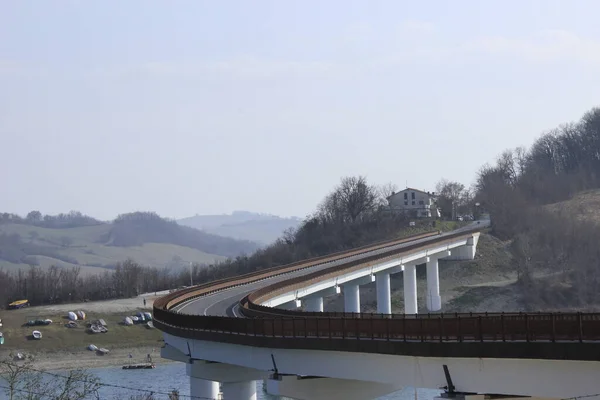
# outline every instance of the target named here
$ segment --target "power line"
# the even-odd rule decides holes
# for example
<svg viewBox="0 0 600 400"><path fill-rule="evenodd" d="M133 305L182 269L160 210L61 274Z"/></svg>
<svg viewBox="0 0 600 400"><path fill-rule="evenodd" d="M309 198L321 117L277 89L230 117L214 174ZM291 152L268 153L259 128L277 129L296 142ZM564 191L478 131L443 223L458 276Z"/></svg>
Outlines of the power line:
<svg viewBox="0 0 600 400"><path fill-rule="evenodd" d="M593 394L578 396L562 399L560 400L575 400L587 398L600 396L600 393L595 393L597 394Z"/></svg>
<svg viewBox="0 0 600 400"><path fill-rule="evenodd" d="M42 370L37 369L29 366L25 366L24 369L35 372L50 375L48 376L58 377L64 379L69 379L80 382L89 383L95 383L99 386L103 387L107 387L147 393L151 394L171 396L174 392L164 392L152 390L129 387L125 386L106 383L99 381L95 382L94 379L89 379L75 378ZM201 400L219 400L215 398L189 395L176 394L181 398L187 398ZM8 365L17 366L16 364L8 362L0 362L0 364L4 364ZM44 394L47 398L50 395ZM32 392L30 393L37 394Z"/></svg>
<svg viewBox="0 0 600 400"><path fill-rule="evenodd" d="M0 389L3 389L18 392L24 392L30 394L31 394L42 397L42 398L45 397L51 398L51 395L43 393L36 392L31 390L15 388L12 388L8 386L0 385Z"/></svg>

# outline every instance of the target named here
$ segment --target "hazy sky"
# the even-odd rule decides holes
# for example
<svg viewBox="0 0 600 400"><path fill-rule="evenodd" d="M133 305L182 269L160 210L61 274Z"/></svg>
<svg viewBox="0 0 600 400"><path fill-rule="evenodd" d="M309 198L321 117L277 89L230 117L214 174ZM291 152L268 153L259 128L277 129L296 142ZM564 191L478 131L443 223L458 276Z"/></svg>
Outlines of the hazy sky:
<svg viewBox="0 0 600 400"><path fill-rule="evenodd" d="M600 101L600 1L506 1L366 1L331 0L323 1L106 1L0 1L0 210L24 214L33 208L51 214L76 210L104 219L135 210L153 210L166 217L182 217L200 213L224 213L240 209L284 215L306 216L344 175L366 175L372 183L392 182L432 191L440 177L471 184L478 168L509 146L528 145L544 131L577 118Z"/></svg>

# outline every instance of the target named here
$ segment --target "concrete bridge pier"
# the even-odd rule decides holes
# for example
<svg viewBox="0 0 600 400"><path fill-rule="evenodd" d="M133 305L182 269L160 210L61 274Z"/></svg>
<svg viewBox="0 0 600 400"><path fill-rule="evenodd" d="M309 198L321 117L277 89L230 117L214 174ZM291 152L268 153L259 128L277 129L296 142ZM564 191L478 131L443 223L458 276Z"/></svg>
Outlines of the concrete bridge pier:
<svg viewBox="0 0 600 400"><path fill-rule="evenodd" d="M187 373L190 378L190 394L193 398L222 400L257 400L256 380L262 380L268 377L269 373L264 371L228 364L204 361L205 360L192 360L186 364ZM219 382L221 382L222 397L219 397Z"/></svg>
<svg viewBox="0 0 600 400"><path fill-rule="evenodd" d="M383 272L376 274L376 281L377 303L377 312L384 314L391 314L391 298L390 277L390 273Z"/></svg>
<svg viewBox="0 0 600 400"><path fill-rule="evenodd" d="M219 382L211 381L198 378L190 375L190 394L192 398L213 399L218 399L220 391L220 386Z"/></svg>
<svg viewBox="0 0 600 400"><path fill-rule="evenodd" d="M244 381L242 382L233 382L223 383L222 391L223 395L223 400L257 400L257 396L256 381Z"/></svg>
<svg viewBox="0 0 600 400"><path fill-rule="evenodd" d="M430 311L437 311L441 310L441 302L439 280L439 274L438 257L429 257L429 260L426 264L427 287L426 300L427 309Z"/></svg>
<svg viewBox="0 0 600 400"><path fill-rule="evenodd" d="M360 298L359 285L355 283L351 283L343 286L344 302L344 311L348 313L352 312L355 313L360 313Z"/></svg>
<svg viewBox="0 0 600 400"><path fill-rule="evenodd" d="M404 292L405 314L418 314L417 299L417 292L416 269L416 264L406 264L404 267L404 277L403 275Z"/></svg>
<svg viewBox="0 0 600 400"><path fill-rule="evenodd" d="M310 312L323 312L324 310L323 296L312 296L310 297L306 297L308 298L301 300L304 302L305 306L305 311Z"/></svg>
<svg viewBox="0 0 600 400"><path fill-rule="evenodd" d="M357 313L361 313L360 302L360 286L371 283L376 281L376 277L374 274L372 274L347 282L343 284L344 304L344 311L350 313L350 312Z"/></svg>

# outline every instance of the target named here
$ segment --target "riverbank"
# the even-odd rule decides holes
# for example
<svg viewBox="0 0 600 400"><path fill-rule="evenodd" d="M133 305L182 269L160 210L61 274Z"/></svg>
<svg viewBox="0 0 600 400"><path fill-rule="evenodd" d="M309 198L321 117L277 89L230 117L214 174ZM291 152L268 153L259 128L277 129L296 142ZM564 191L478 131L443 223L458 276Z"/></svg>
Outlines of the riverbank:
<svg viewBox="0 0 600 400"><path fill-rule="evenodd" d="M134 315L139 311L152 312L153 301L160 296L150 294L134 298L82 303L30 307L16 310L4 310L0 312L3 325L0 329L3 333L6 342L0 348L0 359L10 359L12 354L21 353L32 357L37 368L54 370L80 368L95 368L119 366L132 362L137 363L144 361L149 353L155 363L163 363L167 361L160 358L160 349L163 344L161 332L142 323L130 326L123 324L124 317ZM68 312L81 310L86 313L86 320L78 320L75 328L66 327ZM87 323L102 318L107 324L108 332L95 334L89 331ZM52 325L27 326L27 322L35 319L52 319ZM86 349L91 344L108 349L110 353L101 355ZM32 340L32 330L42 331L42 340Z"/></svg>
<svg viewBox="0 0 600 400"><path fill-rule="evenodd" d="M128 364L146 362L147 355L150 355L154 364L158 365L172 363L173 361L161 358L160 355L160 346L140 346L142 347L120 348L112 350L107 355L98 355L94 352L90 351L69 351L65 350L56 352L39 352L32 354L33 358L33 367L37 369L48 370L61 370L84 369L114 367L121 367Z"/></svg>

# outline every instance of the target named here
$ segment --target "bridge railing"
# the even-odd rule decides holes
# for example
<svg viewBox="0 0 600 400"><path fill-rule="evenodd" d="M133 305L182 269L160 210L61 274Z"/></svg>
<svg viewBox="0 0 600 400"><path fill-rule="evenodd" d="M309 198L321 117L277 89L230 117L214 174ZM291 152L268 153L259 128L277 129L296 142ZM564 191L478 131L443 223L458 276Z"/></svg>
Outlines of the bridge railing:
<svg viewBox="0 0 600 400"><path fill-rule="evenodd" d="M419 342L515 342L596 341L600 340L600 316L596 314L504 314L445 317L440 315L436 318L399 318L395 319L331 318L318 318L314 317L300 318L259 318L243 319L211 316L199 318L189 315L179 315L175 318L161 318L157 327L170 332L174 327L181 336L201 339L204 332L235 335L295 339L310 338L360 340L373 340Z"/></svg>
<svg viewBox="0 0 600 400"><path fill-rule="evenodd" d="M267 308L258 304L278 295L286 293L306 287L312 283L316 283L336 277L343 273L348 273L367 268L370 266L394 259L401 255L406 254L419 249L424 249L432 243L414 243L406 246L401 249L390 250L386 252L369 256L353 261L301 276L289 279L266 286L255 291L247 297L247 302L241 306L260 312L260 311L267 312ZM473 231L463 231L448 235L435 241L436 245L442 246L445 244L450 244L458 238L469 236ZM284 313L288 315L293 315L294 311Z"/></svg>
<svg viewBox="0 0 600 400"><path fill-rule="evenodd" d="M296 262L290 264L268 268L234 277L225 278L178 291L160 298L154 304L155 309L169 310L184 302L209 294L229 288L257 281L279 275L290 273L320 264L369 252L394 245L435 236L440 235L441 231L430 231L398 239L387 240L364 246Z"/></svg>

